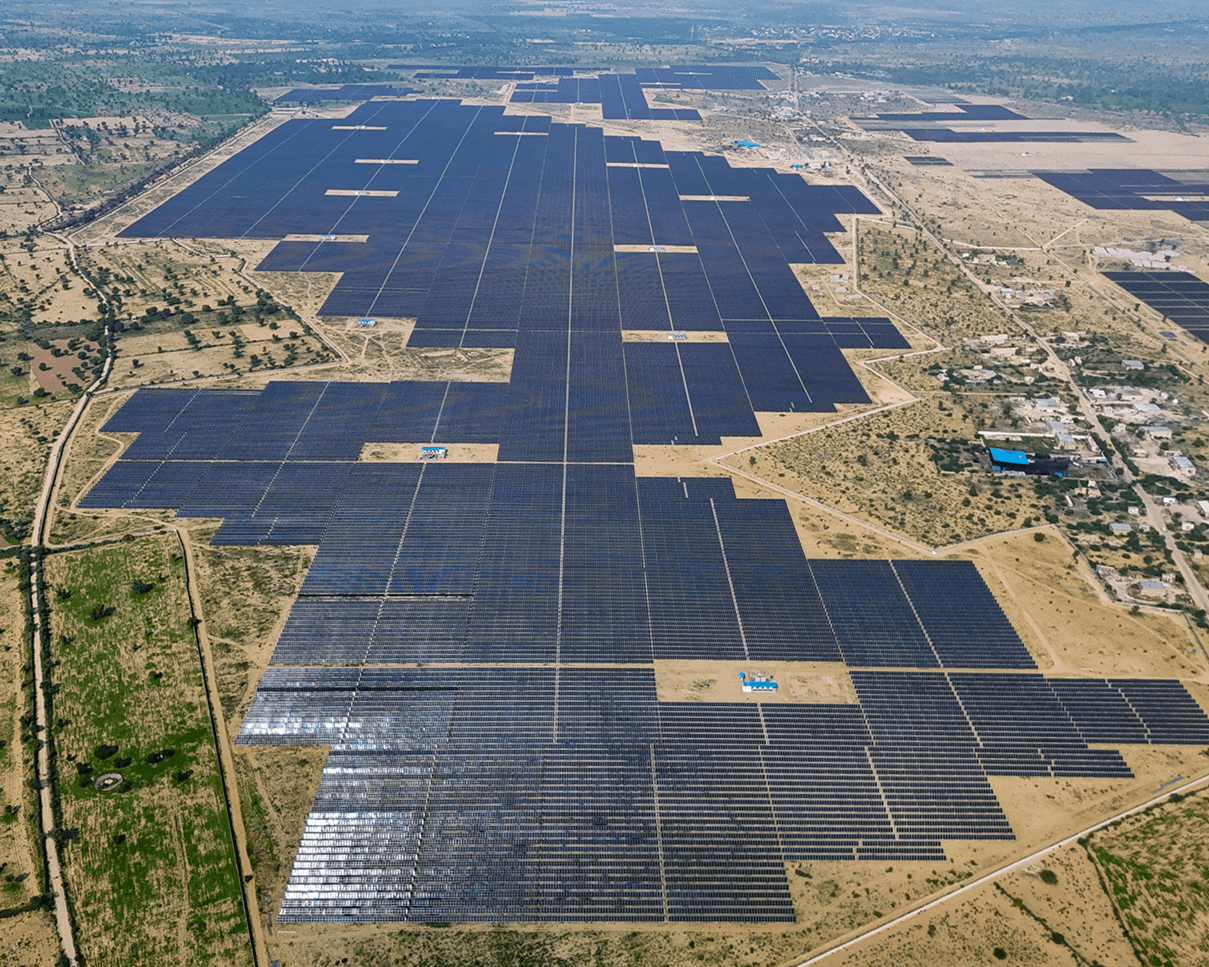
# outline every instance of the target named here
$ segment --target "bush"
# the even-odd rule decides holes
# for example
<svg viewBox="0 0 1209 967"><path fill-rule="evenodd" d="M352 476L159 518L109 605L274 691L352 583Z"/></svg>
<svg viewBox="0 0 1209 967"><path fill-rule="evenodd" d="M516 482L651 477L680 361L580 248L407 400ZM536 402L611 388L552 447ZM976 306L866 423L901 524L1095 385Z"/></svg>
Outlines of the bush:
<svg viewBox="0 0 1209 967"><path fill-rule="evenodd" d="M132 582L132 589L133 593L140 595L148 593L155 588L155 584L136 580Z"/></svg>
<svg viewBox="0 0 1209 967"><path fill-rule="evenodd" d="M115 613L117 607L101 605L99 604L92 609L90 613L91 620L98 621Z"/></svg>
<svg viewBox="0 0 1209 967"><path fill-rule="evenodd" d="M1007 956L1006 951L1001 947L995 947L993 951L994 957L999 960L1005 960Z"/></svg>
<svg viewBox="0 0 1209 967"><path fill-rule="evenodd" d="M1048 885L1056 885L1058 882L1058 876L1051 870L1047 869L1043 869L1040 874L1040 879Z"/></svg>
<svg viewBox="0 0 1209 967"><path fill-rule="evenodd" d="M1034 533L1034 540L1037 542L1043 542L1047 539L1044 533L1038 531Z"/></svg>
<svg viewBox="0 0 1209 967"><path fill-rule="evenodd" d="M117 745L102 744L96 748L95 753L96 757L101 760L105 760L115 755L119 750Z"/></svg>

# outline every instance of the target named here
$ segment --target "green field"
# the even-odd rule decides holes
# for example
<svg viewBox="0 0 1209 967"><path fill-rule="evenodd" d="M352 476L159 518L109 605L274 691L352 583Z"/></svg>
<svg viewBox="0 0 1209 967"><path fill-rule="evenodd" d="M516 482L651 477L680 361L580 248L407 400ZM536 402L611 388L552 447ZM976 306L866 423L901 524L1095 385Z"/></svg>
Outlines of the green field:
<svg viewBox="0 0 1209 967"><path fill-rule="evenodd" d="M1160 807L1090 838L1089 847L1140 960L1151 967L1171 967L1209 964L1209 847L1203 834L1209 821L1209 796L1204 793L1185 798L1174 797Z"/></svg>
<svg viewBox="0 0 1209 967"><path fill-rule="evenodd" d="M56 733L64 844L63 854L80 946L91 964L213 964L221 967L251 963L248 936L184 582L184 567L176 538L167 535L53 556L47 560L57 659L54 715L60 724ZM116 792L99 792L93 785L97 776L115 772L123 777Z"/></svg>

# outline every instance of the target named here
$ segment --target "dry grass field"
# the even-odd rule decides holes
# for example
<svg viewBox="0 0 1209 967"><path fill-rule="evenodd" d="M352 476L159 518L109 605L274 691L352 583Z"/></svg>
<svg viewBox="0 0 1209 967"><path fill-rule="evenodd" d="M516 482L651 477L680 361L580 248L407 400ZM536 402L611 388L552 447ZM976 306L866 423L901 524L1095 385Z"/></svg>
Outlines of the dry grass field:
<svg viewBox="0 0 1209 967"><path fill-rule="evenodd" d="M71 401L60 401L0 409L0 536L12 541L26 538L42 482L51 445L66 423L72 410Z"/></svg>
<svg viewBox="0 0 1209 967"><path fill-rule="evenodd" d="M0 558L0 756L0 965L50 964L57 957L58 943L52 914L42 910L23 911L42 891L37 802L28 782L33 772L33 745L27 717L32 704L27 667L29 660L25 631L24 595L19 590L20 573L15 552Z"/></svg>
<svg viewBox="0 0 1209 967"><path fill-rule="evenodd" d="M1183 679L1202 679L1209 670L1203 652L1192 654L1198 646L1182 615L1146 610L1135 613L1125 607L1106 603L1106 597L1084 561L1075 559L1068 544L1051 529L1043 542L1035 541L1030 534L991 538L972 550L972 558L1040 667L1048 673L1175 677Z"/></svg>
<svg viewBox="0 0 1209 967"><path fill-rule="evenodd" d="M315 552L312 547L210 547L206 544L214 530L204 525L192 531L202 605L207 618L207 629L215 660L220 696L232 735L237 730L251 693L268 663L273 647Z"/></svg>
<svg viewBox="0 0 1209 967"><path fill-rule="evenodd" d="M51 556L46 564L52 593L57 662L54 708L64 835L63 860L78 929L77 942L92 964L152 963L234 965L251 963L251 953L186 593L183 561L175 538L166 535ZM113 791L98 791L94 781L111 772L123 777Z"/></svg>
<svg viewBox="0 0 1209 967"><path fill-rule="evenodd" d="M1032 481L1017 479L995 479L982 475L942 472L934 461L934 449L953 438L972 439L977 428L960 409L937 396L840 425L827 427L733 457L730 462L794 491L937 548L1002 531L1042 524L1050 502L1039 499Z"/></svg>
<svg viewBox="0 0 1209 967"><path fill-rule="evenodd" d="M1209 916L1205 902L1205 847L1202 831L1206 816L1206 798L1203 792L1184 798L1172 797L1159 806L1046 856L1012 874L970 893L964 901L928 912L886 933L857 945L827 963L865 967L924 962L946 965L991 962L998 946L1009 963L1098 963L1106 967L1132 967L1137 964L1203 964L1209 937Z"/></svg>

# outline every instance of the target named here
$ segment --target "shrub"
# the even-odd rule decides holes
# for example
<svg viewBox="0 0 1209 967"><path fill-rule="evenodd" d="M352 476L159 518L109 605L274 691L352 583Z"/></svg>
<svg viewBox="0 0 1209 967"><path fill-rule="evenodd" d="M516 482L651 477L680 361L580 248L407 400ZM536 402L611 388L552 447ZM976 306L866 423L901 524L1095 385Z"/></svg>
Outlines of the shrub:
<svg viewBox="0 0 1209 967"><path fill-rule="evenodd" d="M1040 879L1048 885L1056 885L1058 881L1057 875L1051 870L1047 869L1043 869L1040 874Z"/></svg>
<svg viewBox="0 0 1209 967"><path fill-rule="evenodd" d="M994 957L999 960L1005 960L1007 956L1006 951L1001 947L995 947L993 951Z"/></svg>

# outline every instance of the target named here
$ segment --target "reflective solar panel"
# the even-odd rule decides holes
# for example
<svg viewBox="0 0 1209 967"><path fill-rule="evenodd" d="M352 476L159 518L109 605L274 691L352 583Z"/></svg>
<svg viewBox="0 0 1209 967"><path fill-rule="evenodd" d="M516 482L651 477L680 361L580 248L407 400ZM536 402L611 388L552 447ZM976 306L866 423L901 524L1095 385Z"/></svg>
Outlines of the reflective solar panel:
<svg viewBox="0 0 1209 967"><path fill-rule="evenodd" d="M819 317L788 263L839 258L825 237L845 213L877 211L863 194L695 152L667 152L653 142L447 100L369 101L346 118L288 121L137 222L130 234L280 238L266 269L342 272L323 313L413 317L408 356L420 373L450 360L472 372L470 349L504 348L508 381L272 381L258 391L140 389L105 425L137 438L80 502L87 507L161 507L221 520L214 544L317 544L317 550L246 713L237 742L331 747L280 909L280 921L793 921L784 863L798 860L943 861L945 840L1013 837L988 776L1130 776L1121 755L1090 743L1209 743L1209 720L1179 682L1044 678L972 563L948 561L807 560L785 501L739 497L729 477L639 477L634 447L708 445L759 433L757 411L824 410L866 398L841 349L909 347L889 319ZM586 78L569 69L451 68L459 78L519 80L527 97L594 97L629 119L657 118L646 93L657 86L759 85L760 69L681 67ZM725 662L726 672L818 668L855 688L854 700L816 703L737 692L720 702L708 675L690 702L665 694L667 662ZM286 234L328 233L335 223L365 243L286 243ZM372 183L399 191L390 199L325 194ZM357 158L407 158L416 164L371 166Z"/></svg>

